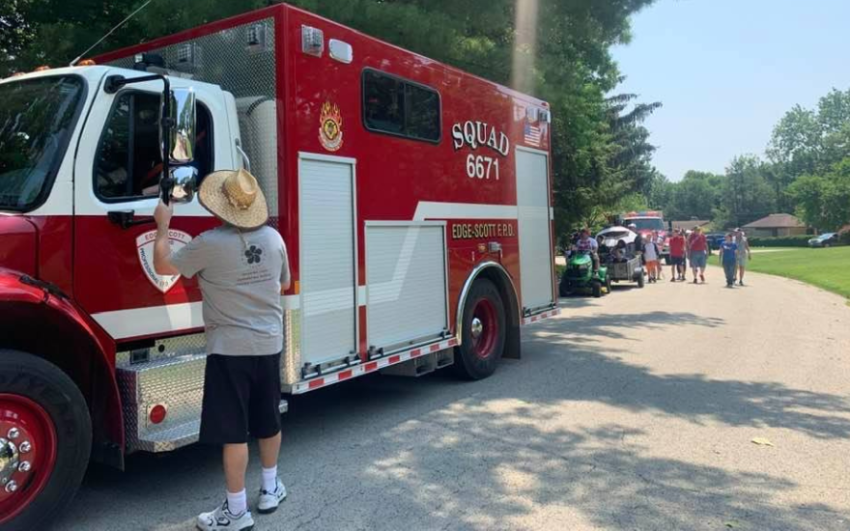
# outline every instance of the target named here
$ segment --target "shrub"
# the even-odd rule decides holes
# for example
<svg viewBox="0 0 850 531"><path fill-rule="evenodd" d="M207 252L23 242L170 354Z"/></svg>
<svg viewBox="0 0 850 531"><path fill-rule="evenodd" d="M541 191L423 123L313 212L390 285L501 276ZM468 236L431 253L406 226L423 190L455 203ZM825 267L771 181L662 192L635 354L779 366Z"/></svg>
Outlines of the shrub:
<svg viewBox="0 0 850 531"><path fill-rule="evenodd" d="M751 247L808 247L808 241L814 236L808 235L797 235L795 236L777 237L753 238L749 238L749 243Z"/></svg>

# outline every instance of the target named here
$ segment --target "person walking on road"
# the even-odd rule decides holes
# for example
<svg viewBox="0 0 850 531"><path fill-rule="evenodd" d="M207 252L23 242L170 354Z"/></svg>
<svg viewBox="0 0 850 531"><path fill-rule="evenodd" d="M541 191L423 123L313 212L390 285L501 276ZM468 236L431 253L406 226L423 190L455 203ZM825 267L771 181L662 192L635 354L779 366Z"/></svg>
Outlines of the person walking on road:
<svg viewBox="0 0 850 531"><path fill-rule="evenodd" d="M748 262L751 258L751 250L745 234L740 228L735 228L735 238L737 246L737 266L738 268L737 279L740 286L744 285L744 277Z"/></svg>
<svg viewBox="0 0 850 531"><path fill-rule="evenodd" d="M207 355L199 442L223 446L223 461L227 499L213 511L200 514L196 526L203 531L241 531L254 528L254 520L247 504L245 476L249 459L248 434L259 440L262 481L257 509L261 513L273 513L286 497L286 490L277 472L281 435L280 412L280 360L283 344L283 316L280 295L289 287L290 277L286 247L279 233L267 225L268 211L266 201L255 178L244 170L215 172L205 178L199 189L199 202L224 223L221 227L203 233L176 252L171 252L168 236L173 206L159 203L154 214L157 225L154 266L159 275L198 276L203 299L202 308L205 326Z"/></svg>
<svg viewBox="0 0 850 531"><path fill-rule="evenodd" d="M671 268L671 282L684 281L684 268L685 240L680 230L676 230L673 234L669 241L670 254L672 267Z"/></svg>
<svg viewBox="0 0 850 531"><path fill-rule="evenodd" d="M699 226L695 226L688 240L688 245L690 252L690 260L694 278L693 283L698 283L698 274L700 282L705 283L705 272L707 260L707 250L708 250L706 237Z"/></svg>
<svg viewBox="0 0 850 531"><path fill-rule="evenodd" d="M654 238L649 238L647 242L644 245L644 255L650 283L657 283L659 268L659 257L660 251L657 243Z"/></svg>
<svg viewBox="0 0 850 531"><path fill-rule="evenodd" d="M738 251L738 245L735 241L732 233L728 233L720 247L720 260L725 272L727 287L732 288L735 284L735 280Z"/></svg>
<svg viewBox="0 0 850 531"><path fill-rule="evenodd" d="M660 236L659 231L655 230L652 234L651 238L656 245L656 249L658 256L656 267L656 280L663 280L664 278L663 269L661 261L661 257L663 246L663 237Z"/></svg>

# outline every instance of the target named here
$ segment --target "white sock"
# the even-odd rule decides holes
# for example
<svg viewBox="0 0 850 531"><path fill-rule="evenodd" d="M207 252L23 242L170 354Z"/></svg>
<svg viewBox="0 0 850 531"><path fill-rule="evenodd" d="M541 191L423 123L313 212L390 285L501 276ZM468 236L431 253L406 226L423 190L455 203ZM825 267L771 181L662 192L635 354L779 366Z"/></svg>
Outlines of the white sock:
<svg viewBox="0 0 850 531"><path fill-rule="evenodd" d="M246 490L244 489L237 493L232 493L228 491L226 493L228 508L231 514L238 516L245 512L247 509L247 497Z"/></svg>
<svg viewBox="0 0 850 531"><path fill-rule="evenodd" d="M270 468L262 468L262 488L267 492L271 493L275 491L276 487L276 483L278 471L277 466Z"/></svg>

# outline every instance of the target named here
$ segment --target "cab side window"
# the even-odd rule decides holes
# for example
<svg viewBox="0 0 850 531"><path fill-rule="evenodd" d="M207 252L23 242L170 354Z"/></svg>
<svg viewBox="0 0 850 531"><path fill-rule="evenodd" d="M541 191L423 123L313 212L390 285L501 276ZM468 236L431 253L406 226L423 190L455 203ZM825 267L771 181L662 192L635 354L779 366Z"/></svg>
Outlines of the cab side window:
<svg viewBox="0 0 850 531"><path fill-rule="evenodd" d="M95 190L98 197L107 202L121 201L156 196L159 191L159 182L163 168L159 136L159 123L161 104L159 94L128 91L119 95L108 118L95 159ZM197 108L197 133L194 165L198 170L199 181L213 169L212 152L212 125L209 111L200 103Z"/></svg>

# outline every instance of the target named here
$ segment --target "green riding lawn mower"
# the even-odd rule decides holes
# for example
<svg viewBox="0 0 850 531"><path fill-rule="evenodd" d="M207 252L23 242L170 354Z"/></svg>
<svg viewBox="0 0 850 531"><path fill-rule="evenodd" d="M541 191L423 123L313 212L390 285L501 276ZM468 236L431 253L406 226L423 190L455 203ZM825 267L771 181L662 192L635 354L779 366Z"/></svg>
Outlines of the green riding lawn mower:
<svg viewBox="0 0 850 531"><path fill-rule="evenodd" d="M559 282L559 289L560 295L565 297L577 293L589 293L598 298L604 294L611 293L611 280L608 274L607 267L601 265L595 274L593 270L593 259L591 253L587 251L573 251L567 259L567 266Z"/></svg>

